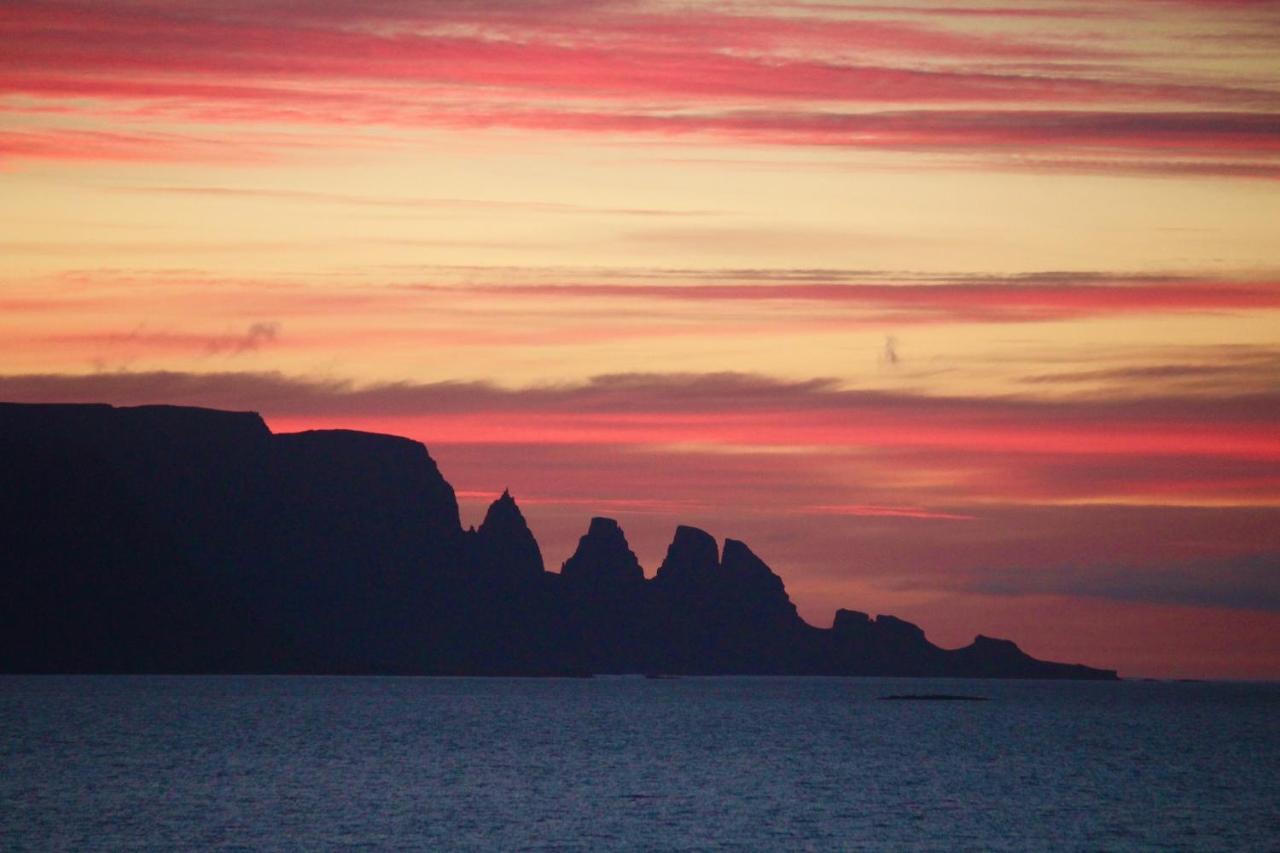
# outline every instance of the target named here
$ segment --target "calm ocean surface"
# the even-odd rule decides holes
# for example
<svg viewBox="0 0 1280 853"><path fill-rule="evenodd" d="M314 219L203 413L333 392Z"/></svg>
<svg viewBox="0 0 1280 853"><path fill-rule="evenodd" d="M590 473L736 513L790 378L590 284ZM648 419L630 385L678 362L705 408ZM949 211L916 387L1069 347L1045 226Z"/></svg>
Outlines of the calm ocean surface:
<svg viewBox="0 0 1280 853"><path fill-rule="evenodd" d="M255 849L529 847L908 849L1280 849L1280 684L1180 683L1078 683L873 679L733 678L556 680L274 677L0 677L0 847L7 849ZM883 702L882 695L927 691L988 696L989 702Z"/></svg>

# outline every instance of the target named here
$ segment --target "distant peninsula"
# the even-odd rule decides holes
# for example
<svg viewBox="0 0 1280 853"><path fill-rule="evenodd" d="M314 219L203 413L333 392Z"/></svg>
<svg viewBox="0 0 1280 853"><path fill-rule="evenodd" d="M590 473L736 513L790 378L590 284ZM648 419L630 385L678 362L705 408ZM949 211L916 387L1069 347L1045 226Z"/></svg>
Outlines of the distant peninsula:
<svg viewBox="0 0 1280 853"><path fill-rule="evenodd" d="M840 610L828 629L801 620L780 578L740 540L717 541L703 530L680 525L655 576L648 579L616 521L595 517L559 573L546 571L540 549L513 497L505 493L490 506L479 528L462 528L455 494L422 444L401 437L340 430L274 435L257 414L185 407L0 403L0 671L11 673L285 673L453 675L770 674L1116 679L1116 671L1033 659L1011 642L980 636L968 647L948 651L929 642L919 627L895 617Z"/></svg>

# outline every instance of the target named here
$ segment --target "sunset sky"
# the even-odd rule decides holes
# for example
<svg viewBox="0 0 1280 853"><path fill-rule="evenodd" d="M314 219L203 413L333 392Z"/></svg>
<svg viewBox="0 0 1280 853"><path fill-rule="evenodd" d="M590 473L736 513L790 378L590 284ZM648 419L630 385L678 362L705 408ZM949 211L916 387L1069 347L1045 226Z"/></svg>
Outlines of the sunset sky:
<svg viewBox="0 0 1280 853"><path fill-rule="evenodd" d="M599 2L595 0L283 0L40 2L0 2L0 400L188 404L260 411L275 431L348 426L421 439L458 492L466 525L509 486L556 570L595 514L617 517L650 575L678 522L745 541L781 575L807 620L827 627L837 606L910 618L943 646L965 645L977 632L1012 638L1034 656L1119 668L1122 675L1280 678L1280 2L1165 0L1042 2Z"/></svg>

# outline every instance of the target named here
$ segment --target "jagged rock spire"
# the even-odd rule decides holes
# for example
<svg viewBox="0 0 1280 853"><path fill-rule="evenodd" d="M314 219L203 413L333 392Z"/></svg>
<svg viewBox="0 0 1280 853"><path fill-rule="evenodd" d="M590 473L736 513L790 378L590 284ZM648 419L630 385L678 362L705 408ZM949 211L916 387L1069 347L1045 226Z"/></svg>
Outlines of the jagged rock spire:
<svg viewBox="0 0 1280 853"><path fill-rule="evenodd" d="M723 569L733 577L755 583L764 583L774 587L781 592L783 588L782 580L763 561L752 552L744 542L733 539L725 539L722 560Z"/></svg>
<svg viewBox="0 0 1280 853"><path fill-rule="evenodd" d="M744 609L759 616L767 616L788 621L799 621L795 606L790 600L782 579L741 541L726 538L723 550L721 572L724 577L724 582L732 591L732 595Z"/></svg>
<svg viewBox="0 0 1280 853"><path fill-rule="evenodd" d="M617 522L611 518L595 517L590 520L588 532L581 537L576 552L562 565L561 574L567 584L575 588L602 590L607 589L635 588L645 580L643 570Z"/></svg>
<svg viewBox="0 0 1280 853"><path fill-rule="evenodd" d="M664 560L656 574L656 580L661 584L677 584L709 578L716 573L719 566L718 546L714 538L703 530L693 527L682 525L677 527L673 540L669 546Z"/></svg>
<svg viewBox="0 0 1280 853"><path fill-rule="evenodd" d="M487 529L491 532L509 529L528 529L524 517L514 499L510 494L509 489L504 489L503 494L489 505L479 531L483 533Z"/></svg>
<svg viewBox="0 0 1280 853"><path fill-rule="evenodd" d="M482 523L473 535L472 562L477 571L499 578L528 578L540 576L545 569L540 549L521 511L508 490L504 489L502 495L490 505Z"/></svg>

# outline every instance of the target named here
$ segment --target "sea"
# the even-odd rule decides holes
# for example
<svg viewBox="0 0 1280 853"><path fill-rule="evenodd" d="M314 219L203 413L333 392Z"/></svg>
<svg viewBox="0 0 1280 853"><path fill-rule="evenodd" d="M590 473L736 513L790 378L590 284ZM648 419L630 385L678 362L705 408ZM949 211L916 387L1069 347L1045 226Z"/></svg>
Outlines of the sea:
<svg viewBox="0 0 1280 853"><path fill-rule="evenodd" d="M0 848L7 850L651 849L848 850L1280 850L1280 683L1082 682L763 677L532 679L224 676L0 676ZM979 697L986 701L884 701L881 696L939 694Z"/></svg>

